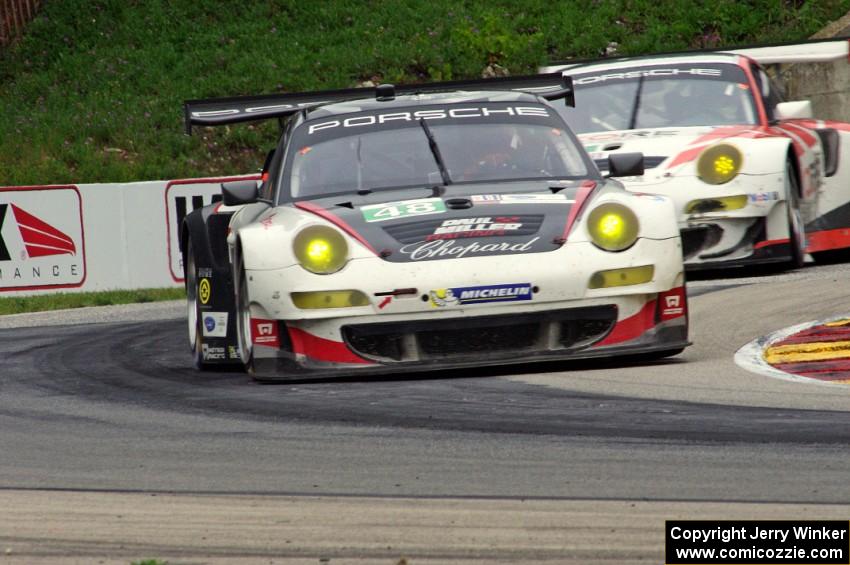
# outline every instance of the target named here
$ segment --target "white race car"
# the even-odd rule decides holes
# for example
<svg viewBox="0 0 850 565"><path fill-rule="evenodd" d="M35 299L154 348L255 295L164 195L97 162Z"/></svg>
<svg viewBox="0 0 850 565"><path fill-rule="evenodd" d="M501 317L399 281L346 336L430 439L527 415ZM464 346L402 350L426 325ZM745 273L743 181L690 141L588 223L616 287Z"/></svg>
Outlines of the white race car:
<svg viewBox="0 0 850 565"><path fill-rule="evenodd" d="M783 262L792 267L802 266L806 252L818 259L850 245L850 124L812 119L810 101L783 102L779 90L759 63L827 61L848 57L847 39L793 45L743 49L730 52L685 53L547 66L543 72L563 72L573 78L577 107L558 109L602 170L609 155L639 151L645 155L646 174L621 180L630 191L664 195L674 200L682 236L685 265L689 269L736 266L758 263Z"/></svg>
<svg viewBox="0 0 850 565"><path fill-rule="evenodd" d="M198 368L238 362L260 380L294 379L629 354L661 357L680 353L689 341L680 236L669 199L628 193L619 182L603 177L549 101L572 97L569 82L558 73L531 77L296 94L186 102L188 127L287 117L279 143L265 164L262 184L245 180L223 184L223 201L187 215L180 237L186 271L189 340ZM607 164L612 176L642 174L641 154L614 155Z"/></svg>

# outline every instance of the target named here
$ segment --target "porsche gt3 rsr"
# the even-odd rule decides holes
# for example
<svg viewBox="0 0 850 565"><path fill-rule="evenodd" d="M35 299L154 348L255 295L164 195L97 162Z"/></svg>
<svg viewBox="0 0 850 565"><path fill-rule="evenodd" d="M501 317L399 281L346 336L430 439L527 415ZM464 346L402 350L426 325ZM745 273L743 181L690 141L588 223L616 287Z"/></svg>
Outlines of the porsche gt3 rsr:
<svg viewBox="0 0 850 565"><path fill-rule="evenodd" d="M813 119L809 101L783 102L779 90L758 62L826 61L847 56L847 40L746 49L728 53L689 53L545 67L545 72L562 71L573 78L577 107L559 109L598 165L604 169L607 157L618 152L644 152L646 174L622 180L629 190L663 195L673 199L682 236L685 264L688 269L723 267L782 261L791 266L802 266L806 252L817 258L850 244L850 124Z"/></svg>
<svg viewBox="0 0 850 565"><path fill-rule="evenodd" d="M687 313L679 233L669 199L628 193L619 182L603 177L548 100L570 99L570 81L555 75L339 91L186 102L188 127L286 116L280 141L266 162L260 187L254 180L224 183L222 202L188 214L181 235L187 286L189 336L196 362L200 368L239 362L258 379L269 380L378 373L628 354L663 356L679 353L687 344ZM642 155L613 155L608 166L613 176L641 174Z"/></svg>

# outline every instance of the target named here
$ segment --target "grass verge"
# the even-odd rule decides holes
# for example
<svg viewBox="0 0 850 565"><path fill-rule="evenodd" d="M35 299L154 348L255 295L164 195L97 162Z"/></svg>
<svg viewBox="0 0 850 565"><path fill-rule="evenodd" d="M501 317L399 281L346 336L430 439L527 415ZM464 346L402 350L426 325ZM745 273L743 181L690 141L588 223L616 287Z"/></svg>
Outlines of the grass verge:
<svg viewBox="0 0 850 565"><path fill-rule="evenodd" d="M327 0L304 3L291 0L239 3L222 0L66 0L45 3L22 39L0 53L0 185L134 181L250 172L260 165L277 132L275 123L202 130L192 138L182 135L182 103L184 99L348 87L366 78L395 83L477 77L488 63L497 63L515 74L534 73L540 64L572 57L595 57L612 42L619 43L619 55L804 39L850 9L850 0L716 0L709 2L682 2L678 0L581 0L554 3L549 0L393 1Z"/></svg>
<svg viewBox="0 0 850 565"><path fill-rule="evenodd" d="M62 293L20 297L0 297L0 315L86 307L174 300L185 299L185 291L181 288L168 288L166 289L147 289L110 291L79 293Z"/></svg>

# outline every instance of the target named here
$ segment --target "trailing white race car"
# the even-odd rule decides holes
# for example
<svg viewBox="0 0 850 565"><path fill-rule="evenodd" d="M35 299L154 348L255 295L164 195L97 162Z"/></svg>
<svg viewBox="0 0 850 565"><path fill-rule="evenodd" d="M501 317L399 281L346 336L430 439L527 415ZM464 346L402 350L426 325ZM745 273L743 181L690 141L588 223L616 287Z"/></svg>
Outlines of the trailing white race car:
<svg viewBox="0 0 850 565"><path fill-rule="evenodd" d="M674 200L682 237L685 262L687 269L725 267L757 263L786 262L789 266L802 267L806 252L818 259L850 244L850 124L812 119L810 101L783 102L779 90L759 63L830 61L848 57L848 39L745 49L722 52L684 53L555 65L541 69L545 72L563 72L573 78L577 107L559 109L602 170L608 156L623 152L644 152L646 174L622 180L629 190L664 195Z"/></svg>
<svg viewBox="0 0 850 565"><path fill-rule="evenodd" d="M287 116L279 144L265 164L262 184L245 180L223 184L223 201L187 215L181 234L187 285L189 337L197 367L206 368L224 363L240 363L259 380L392 372L622 354L674 355L688 345L686 300L679 233L669 199L628 193L619 182L603 177L548 100L571 99L570 83L559 74L530 77L295 94L186 102L187 125L214 125ZM641 154L613 155L607 165L612 176L642 174Z"/></svg>

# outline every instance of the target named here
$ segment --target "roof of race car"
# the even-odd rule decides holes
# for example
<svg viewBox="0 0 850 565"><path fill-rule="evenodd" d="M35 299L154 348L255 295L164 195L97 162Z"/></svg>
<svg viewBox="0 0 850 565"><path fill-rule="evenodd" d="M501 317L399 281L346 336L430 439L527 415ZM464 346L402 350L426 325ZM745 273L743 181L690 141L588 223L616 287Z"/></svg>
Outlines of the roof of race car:
<svg viewBox="0 0 850 565"><path fill-rule="evenodd" d="M690 53L640 56L597 61L560 64L541 68L541 72L552 72L563 71L578 72L639 67L654 65L692 63L721 63L736 64L742 56L734 53L712 52L713 53L698 54Z"/></svg>

